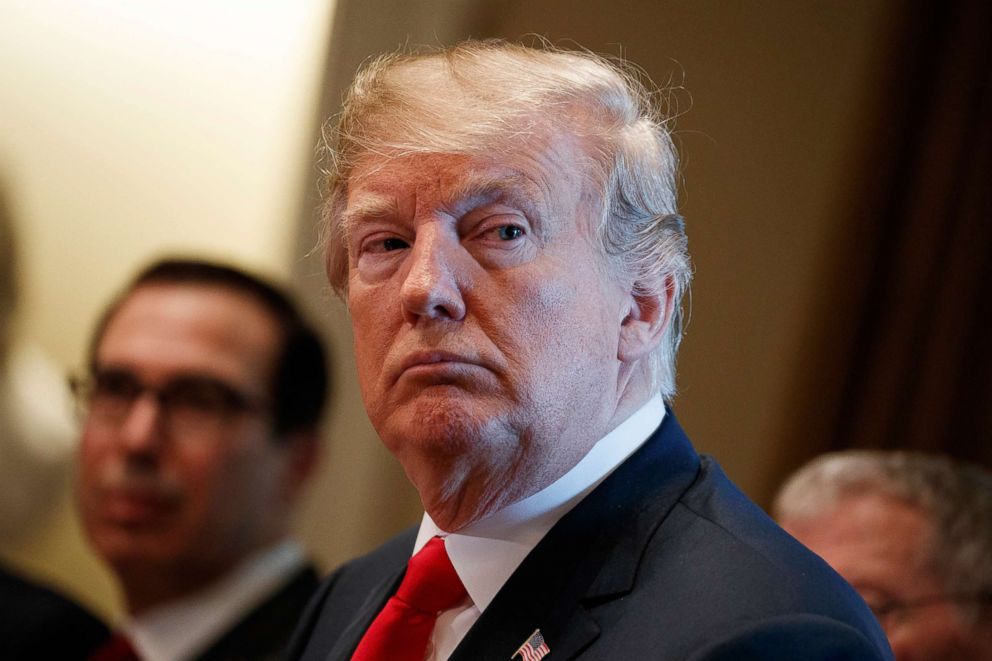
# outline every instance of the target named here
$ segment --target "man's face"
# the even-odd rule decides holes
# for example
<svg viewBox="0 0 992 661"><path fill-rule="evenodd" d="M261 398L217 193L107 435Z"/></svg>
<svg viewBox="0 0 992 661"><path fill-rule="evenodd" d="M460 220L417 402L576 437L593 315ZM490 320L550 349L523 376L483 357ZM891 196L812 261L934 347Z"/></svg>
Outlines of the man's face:
<svg viewBox="0 0 992 661"><path fill-rule="evenodd" d="M955 604L948 601L937 601L911 608L886 608L898 604L908 604L946 593L939 579L926 568L922 550L931 533L930 525L919 510L903 502L883 496L865 495L844 498L833 510L810 519L781 521L783 528L820 556L854 586L872 609L878 612L897 661L935 661L949 659L979 659L968 629L961 620Z"/></svg>
<svg viewBox="0 0 992 661"><path fill-rule="evenodd" d="M528 495L567 470L607 431L624 377L618 357L618 337L630 295L611 275L600 252L577 163L582 160L581 149L570 138L559 136L500 159L446 154L406 156L390 160L367 156L350 178L344 218L349 259L348 303L353 322L360 387L369 416L388 448L398 457L433 517L446 510L443 524L458 526L501 504Z"/></svg>
<svg viewBox="0 0 992 661"><path fill-rule="evenodd" d="M226 390L258 404L268 399L280 329L264 308L246 296L215 287L164 284L143 286L131 294L111 319L95 352L96 373L108 379L107 392L112 394L135 382L153 389L175 389L181 383L183 393L169 411L147 390L111 416L95 397L82 434L77 492L83 524L97 551L120 573L154 572L187 576L216 574L258 546L272 541L278 525L270 513L280 511L281 485L286 475L286 450L274 441L265 406L221 409L217 407L218 390Z"/></svg>

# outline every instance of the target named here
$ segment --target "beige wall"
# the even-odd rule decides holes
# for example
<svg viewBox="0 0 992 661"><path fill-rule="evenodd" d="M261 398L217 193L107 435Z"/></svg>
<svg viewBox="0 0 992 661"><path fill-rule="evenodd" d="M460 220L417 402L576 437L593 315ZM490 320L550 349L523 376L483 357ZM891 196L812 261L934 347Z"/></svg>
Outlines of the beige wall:
<svg viewBox="0 0 992 661"><path fill-rule="evenodd" d="M167 2L3 0L0 27L0 169L7 180L20 244L24 294L20 333L41 345L62 369L81 366L84 345L98 310L136 268L153 256L166 251L193 251L237 261L284 279L291 275L301 190L310 172L314 122L334 0L297 0L285 3L242 2L238 0L174 0ZM116 607L110 585L81 544L69 504L63 496L52 519L34 536L2 550L8 558L50 577L105 611Z"/></svg>
<svg viewBox="0 0 992 661"><path fill-rule="evenodd" d="M147 257L165 250L195 249L242 260L274 273L288 275L294 228L287 222L297 215L299 180L308 173L312 120L329 23L329 0L283 3L245 3L227 0L132 3L101 1L64 3L51 0L4 0L4 20L0 22L0 157L18 210L25 277L24 328L66 365L78 362L86 326L111 292Z"/></svg>

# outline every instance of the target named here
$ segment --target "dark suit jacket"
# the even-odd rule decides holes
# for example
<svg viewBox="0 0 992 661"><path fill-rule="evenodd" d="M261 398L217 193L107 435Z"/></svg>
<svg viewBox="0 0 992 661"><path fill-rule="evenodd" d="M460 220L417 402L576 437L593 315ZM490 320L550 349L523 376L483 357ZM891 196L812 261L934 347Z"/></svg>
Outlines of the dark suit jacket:
<svg viewBox="0 0 992 661"><path fill-rule="evenodd" d="M47 588L0 569L0 659L11 661L45 659L56 659L68 661L84 659L105 640L108 634L107 627L77 604Z"/></svg>
<svg viewBox="0 0 992 661"><path fill-rule="evenodd" d="M539 628L550 649L549 659L730 659L891 659L886 639L862 599L825 563L785 533L732 485L712 459L698 457L670 411L658 431L635 453L554 526L509 579L454 652L452 660L507 659ZM318 661L348 659L369 624L398 586L416 534L410 530L368 555L348 563L329 577L311 602L290 646L289 658Z"/></svg>
<svg viewBox="0 0 992 661"><path fill-rule="evenodd" d="M257 661L281 659L296 623L319 583L318 575L313 567L308 566L300 570L278 591L250 612L204 652L196 657L197 661Z"/></svg>

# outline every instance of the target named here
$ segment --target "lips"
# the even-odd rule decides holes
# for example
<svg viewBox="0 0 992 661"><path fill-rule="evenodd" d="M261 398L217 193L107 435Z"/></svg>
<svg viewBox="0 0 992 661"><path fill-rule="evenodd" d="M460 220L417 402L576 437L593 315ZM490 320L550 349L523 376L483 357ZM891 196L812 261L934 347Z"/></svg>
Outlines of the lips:
<svg viewBox="0 0 992 661"><path fill-rule="evenodd" d="M395 372L395 381L405 377L429 382L444 383L469 377L481 369L488 369L484 363L478 357L447 351L435 350L409 352L400 362Z"/></svg>
<svg viewBox="0 0 992 661"><path fill-rule="evenodd" d="M166 491L146 488L112 488L105 491L102 496L102 502L104 514L108 519L119 525L128 526L140 526L153 524L163 519L171 514L178 503L178 495Z"/></svg>
<svg viewBox="0 0 992 661"><path fill-rule="evenodd" d="M431 350L433 351L420 351L409 354L400 362L400 372L405 371L409 369L446 363L472 365L478 366L478 361L459 354L443 351Z"/></svg>

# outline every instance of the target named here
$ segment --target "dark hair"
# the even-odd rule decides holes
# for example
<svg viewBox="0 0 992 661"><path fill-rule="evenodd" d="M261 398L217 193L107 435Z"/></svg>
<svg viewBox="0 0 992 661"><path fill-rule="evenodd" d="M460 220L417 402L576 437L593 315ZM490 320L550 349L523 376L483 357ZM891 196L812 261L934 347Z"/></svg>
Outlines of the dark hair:
<svg viewBox="0 0 992 661"><path fill-rule="evenodd" d="M215 287L246 295L263 306L281 328L282 344L276 358L274 378L271 387L273 399L273 427L277 435L315 428L320 421L329 388L329 379L325 349L318 335L306 322L289 296L274 285L259 277L232 266L191 258L168 258L157 261L143 269L111 303L99 319L89 349L90 368L95 368L97 350L108 325L116 313L134 292L145 286L159 284Z"/></svg>

